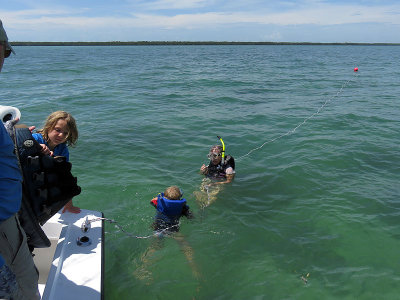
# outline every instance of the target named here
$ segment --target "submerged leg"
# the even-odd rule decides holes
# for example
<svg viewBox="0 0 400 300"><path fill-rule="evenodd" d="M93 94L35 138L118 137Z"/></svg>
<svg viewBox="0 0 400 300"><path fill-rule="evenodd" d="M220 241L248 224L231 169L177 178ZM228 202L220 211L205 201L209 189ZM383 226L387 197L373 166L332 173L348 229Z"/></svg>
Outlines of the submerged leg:
<svg viewBox="0 0 400 300"><path fill-rule="evenodd" d="M200 279L200 273L196 264L193 257L194 253L193 249L180 233L177 233L173 235L173 237L178 243L187 260L192 271L193 276L197 279Z"/></svg>
<svg viewBox="0 0 400 300"><path fill-rule="evenodd" d="M153 277L152 273L149 269L150 266L152 262L151 258L157 250L161 249L163 245L163 241L162 238L155 238L157 239L153 240L151 244L142 255L143 256L140 257L141 265L134 270L133 275L138 279L142 281L147 281L145 285L150 285L153 281Z"/></svg>

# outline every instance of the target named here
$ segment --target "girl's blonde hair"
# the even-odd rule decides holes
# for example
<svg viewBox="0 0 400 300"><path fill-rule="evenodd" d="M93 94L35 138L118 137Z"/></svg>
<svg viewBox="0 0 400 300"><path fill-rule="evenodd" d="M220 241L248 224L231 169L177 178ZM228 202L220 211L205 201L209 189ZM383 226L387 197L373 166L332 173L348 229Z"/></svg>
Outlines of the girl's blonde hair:
<svg viewBox="0 0 400 300"><path fill-rule="evenodd" d="M48 117L43 128L37 131L43 135L44 139L48 141L48 133L52 130L53 130L59 120L62 119L66 121L67 123L68 130L68 134L66 140L67 145L69 146L73 146L75 145L78 138L78 132L75 119L72 116L72 115L67 112L63 111L56 111L52 113L48 116Z"/></svg>

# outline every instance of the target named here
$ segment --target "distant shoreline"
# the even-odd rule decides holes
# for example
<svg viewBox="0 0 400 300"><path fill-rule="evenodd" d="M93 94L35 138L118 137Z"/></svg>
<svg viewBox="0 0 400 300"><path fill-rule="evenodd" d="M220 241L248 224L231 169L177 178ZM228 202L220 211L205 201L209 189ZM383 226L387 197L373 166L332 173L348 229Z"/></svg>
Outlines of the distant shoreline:
<svg viewBox="0 0 400 300"><path fill-rule="evenodd" d="M119 41L105 42L20 42L16 41L10 43L14 46L129 46L164 45L333 45L356 46L400 46L400 43L353 43L349 42L343 43L326 43L304 42L226 42L200 41L196 42L184 41L149 41L123 42Z"/></svg>

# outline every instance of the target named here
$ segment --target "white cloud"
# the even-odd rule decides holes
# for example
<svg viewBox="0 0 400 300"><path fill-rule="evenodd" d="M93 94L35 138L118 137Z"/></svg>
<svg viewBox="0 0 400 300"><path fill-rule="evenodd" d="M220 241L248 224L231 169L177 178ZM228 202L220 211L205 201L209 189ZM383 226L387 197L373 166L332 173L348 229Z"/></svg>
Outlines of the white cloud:
<svg viewBox="0 0 400 300"><path fill-rule="evenodd" d="M290 11L278 13L258 12L215 12L184 14L177 14L172 16L149 14L133 13L131 17L88 17L82 16L82 9L78 10L57 10L45 9L25 10L14 12L1 12L3 19L7 19L7 23L11 23L14 25L32 25L49 24L71 26L81 26L83 25L91 27L107 24L107 26L112 26L116 27L120 26L176 28L181 27L207 27L222 24L247 23L285 25L315 24L320 25L332 25L358 23L381 23L400 24L400 6L372 7L349 5L323 5L319 4L311 8ZM167 0L159 0L157 5L167 5L175 1L177 6L182 5L186 0L177 1ZM192 0L194 1L187 1L189 6L200 4L205 1Z"/></svg>
<svg viewBox="0 0 400 300"><path fill-rule="evenodd" d="M181 9L190 9L209 6L207 5L211 4L209 0L157 0L159 1L150 2L146 2L146 4L141 5L141 7L147 10L169 10L174 9L172 10Z"/></svg>
<svg viewBox="0 0 400 300"><path fill-rule="evenodd" d="M106 36L100 32L109 32L107 40L124 39L120 33L132 33L126 36L125 40L134 40L133 33L147 32L148 40L152 39L151 31L157 32L159 37L160 32L174 31L175 36L179 36L179 31L195 30L203 36L217 31L221 34L225 30L230 37L234 28L250 26L253 31L258 28L263 32L269 26L274 26L273 30L265 34L266 39L280 40L282 31L277 27L298 26L302 25L329 26L357 25L366 23L381 26L398 28L400 24L400 5L374 6L350 5L331 4L312 1L304 1L302 6L292 7L293 2L287 3L285 11L279 12L267 8L235 12L236 11L211 11L203 13L177 13L169 15L150 13L144 13L139 10L129 11L124 11L124 15L110 14L103 16L95 15L91 8L79 7L61 9L57 6L56 10L51 8L15 11L0 11L4 23L11 36L16 40L25 40L27 35L32 40L46 40L46 32L50 32L53 39L55 35L60 40L77 40L81 30L94 39L99 36L104 40ZM179 8L211 5L214 1L198 0L159 0L151 4L158 8L173 5ZM250 38L241 30L242 36L237 36L236 40L246 40ZM400 36L393 30L393 43ZM86 10L90 15L86 14Z"/></svg>
<svg viewBox="0 0 400 300"><path fill-rule="evenodd" d="M333 25L357 23L385 23L400 24L400 18L392 12L400 12L400 6L380 7L367 7L351 5L320 5L316 7L287 12L268 15L268 20L266 22L281 25L317 24L320 25ZM262 22L261 15L259 21Z"/></svg>
<svg viewBox="0 0 400 300"><path fill-rule="evenodd" d="M261 41L282 41L283 36L282 35L280 32L273 31L273 32L269 34L265 34L261 35Z"/></svg>
<svg viewBox="0 0 400 300"><path fill-rule="evenodd" d="M317 24L315 25L336 25L360 23L377 23L400 24L400 17L392 12L396 11L400 12L400 6L380 8L363 7L355 6L323 6L323 7L299 10L295 11L279 13L217 13L213 12L197 14L183 14L172 16L164 16L145 14L138 14L134 15L135 19L139 21L138 25L154 27L162 26L170 28L183 27L208 27L220 24L253 23L263 24L286 25Z"/></svg>

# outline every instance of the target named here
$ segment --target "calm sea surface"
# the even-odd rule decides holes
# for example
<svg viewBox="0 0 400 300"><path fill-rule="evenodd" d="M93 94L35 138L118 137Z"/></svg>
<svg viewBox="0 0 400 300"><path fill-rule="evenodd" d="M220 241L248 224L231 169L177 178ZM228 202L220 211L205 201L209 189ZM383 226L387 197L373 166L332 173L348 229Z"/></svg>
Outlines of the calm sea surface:
<svg viewBox="0 0 400 300"><path fill-rule="evenodd" d="M196 217L193 221L182 218L180 235L175 238L136 239L125 234L110 224L106 224L105 299L398 299L400 284L400 46L110 46L106 47L15 47L17 54L6 60L0 79L0 104L17 106L21 111L23 123L41 128L47 115L54 110L68 110L77 120L80 134L78 145L70 150L73 170L84 192L73 201L79 207L103 212L105 217L116 220L129 233L140 236L152 235L151 225L155 210L149 203L150 199L170 185L180 185ZM216 135L223 137L228 153L236 158L236 179L220 191L215 202L203 209L195 196L200 190L202 178L198 173L201 164L206 163L209 146L220 143Z"/></svg>

